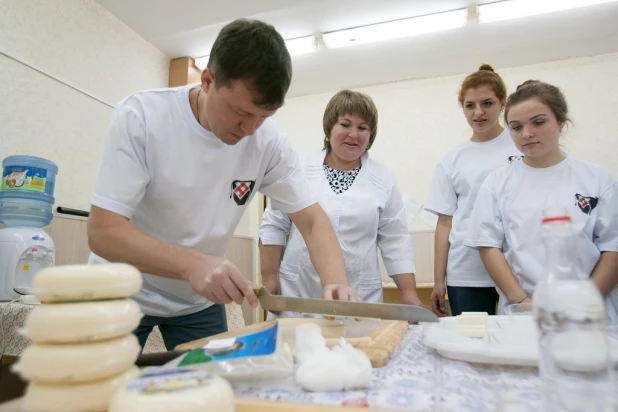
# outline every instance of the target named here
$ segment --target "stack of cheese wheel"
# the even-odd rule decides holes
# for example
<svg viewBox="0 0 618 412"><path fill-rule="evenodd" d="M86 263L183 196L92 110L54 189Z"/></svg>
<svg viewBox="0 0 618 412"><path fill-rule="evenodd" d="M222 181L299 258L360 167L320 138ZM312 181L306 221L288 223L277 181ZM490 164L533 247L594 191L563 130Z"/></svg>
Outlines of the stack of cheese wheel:
<svg viewBox="0 0 618 412"><path fill-rule="evenodd" d="M235 408L234 395L231 385L224 379L207 371L184 369L165 369L146 372L141 376L130 381L116 393L111 402L108 412L234 412Z"/></svg>
<svg viewBox="0 0 618 412"><path fill-rule="evenodd" d="M132 332L138 325L142 316L140 309L136 302L128 298L140 290L142 283L141 273L135 267L125 264L96 265L57 266L42 270L34 279L35 295L44 303L32 310L25 323L23 333L33 343L24 351L14 368L24 380L30 381L22 405L24 410L30 412L51 412L106 411L115 392L131 379L139 375L139 371L134 365L141 348Z"/></svg>

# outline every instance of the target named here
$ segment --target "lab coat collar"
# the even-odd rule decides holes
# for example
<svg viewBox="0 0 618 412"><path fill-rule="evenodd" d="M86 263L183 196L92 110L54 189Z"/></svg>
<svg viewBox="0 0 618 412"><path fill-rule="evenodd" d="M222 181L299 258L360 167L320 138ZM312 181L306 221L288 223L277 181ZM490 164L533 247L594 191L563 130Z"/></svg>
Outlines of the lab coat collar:
<svg viewBox="0 0 618 412"><path fill-rule="evenodd" d="M322 151L316 151L314 156L312 156L312 160L311 162L312 164L321 166L324 162L327 153L325 149L320 150ZM366 151L361 157L361 165L364 166L368 158L368 152Z"/></svg>

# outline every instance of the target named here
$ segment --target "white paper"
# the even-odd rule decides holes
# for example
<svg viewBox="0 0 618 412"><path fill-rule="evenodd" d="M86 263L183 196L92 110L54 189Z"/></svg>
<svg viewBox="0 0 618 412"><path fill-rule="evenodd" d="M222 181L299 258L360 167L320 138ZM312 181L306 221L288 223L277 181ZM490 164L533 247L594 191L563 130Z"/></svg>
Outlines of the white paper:
<svg viewBox="0 0 618 412"><path fill-rule="evenodd" d="M204 349L215 350L228 348L232 346L235 342L235 338L230 338L226 339L222 339L212 340L208 342L205 346L203 346Z"/></svg>

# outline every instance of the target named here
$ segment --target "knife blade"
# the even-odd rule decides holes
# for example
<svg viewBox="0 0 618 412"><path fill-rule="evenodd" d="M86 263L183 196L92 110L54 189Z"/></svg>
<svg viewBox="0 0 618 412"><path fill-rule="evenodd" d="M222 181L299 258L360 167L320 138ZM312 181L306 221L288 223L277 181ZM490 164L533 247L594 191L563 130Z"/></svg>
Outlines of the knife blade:
<svg viewBox="0 0 618 412"><path fill-rule="evenodd" d="M267 310L272 311L288 311L313 314L385 319L392 320L403 320L411 322L439 322L439 318L432 312L422 307L399 304L377 303L366 303L306 298L287 297L276 295L272 295L266 290L264 286L256 286L254 290L262 307Z"/></svg>

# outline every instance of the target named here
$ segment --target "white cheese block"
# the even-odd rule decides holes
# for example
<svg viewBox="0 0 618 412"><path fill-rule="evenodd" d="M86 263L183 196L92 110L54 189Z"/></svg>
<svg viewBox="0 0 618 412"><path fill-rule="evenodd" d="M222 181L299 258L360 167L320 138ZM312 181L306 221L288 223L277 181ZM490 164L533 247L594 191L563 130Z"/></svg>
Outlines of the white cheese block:
<svg viewBox="0 0 618 412"><path fill-rule="evenodd" d="M461 315L457 316L456 323L456 328L457 332L463 335L474 338L485 338L487 334L487 312L463 312Z"/></svg>
<svg viewBox="0 0 618 412"><path fill-rule="evenodd" d="M117 339L106 341L91 343L59 345L35 344L26 348L14 368L24 380L52 383L69 383L84 382L102 379L118 374L130 368L134 363L142 349L133 333Z"/></svg>
<svg viewBox="0 0 618 412"><path fill-rule="evenodd" d="M469 316L478 316L486 318L488 317L488 313L486 312L462 312L462 316L466 317Z"/></svg>
<svg viewBox="0 0 618 412"><path fill-rule="evenodd" d="M43 304L34 308L27 318L22 332L28 339L37 343L78 343L99 341L111 339L127 335L137 328L142 317L139 305L131 299L118 300L48 304Z"/></svg>
<svg viewBox="0 0 618 412"><path fill-rule="evenodd" d="M116 393L110 405L109 412L202 412L206 411L227 412L234 412L234 395L230 384L224 379L206 371L183 369L168 369L141 376L132 380Z"/></svg>
<svg viewBox="0 0 618 412"><path fill-rule="evenodd" d="M36 297L43 302L63 302L126 298L135 294L140 290L142 283L142 275L136 268L130 265L121 263L112 263L112 264L55 266L44 269L35 276L33 283Z"/></svg>
<svg viewBox="0 0 618 412"><path fill-rule="evenodd" d="M112 398L117 391L124 386L126 382L135 377L139 376L139 368L131 367L130 369L107 379L78 384L66 385L47 384L35 382L31 382L27 388L22 403L22 407L25 412L93 412L106 411Z"/></svg>

